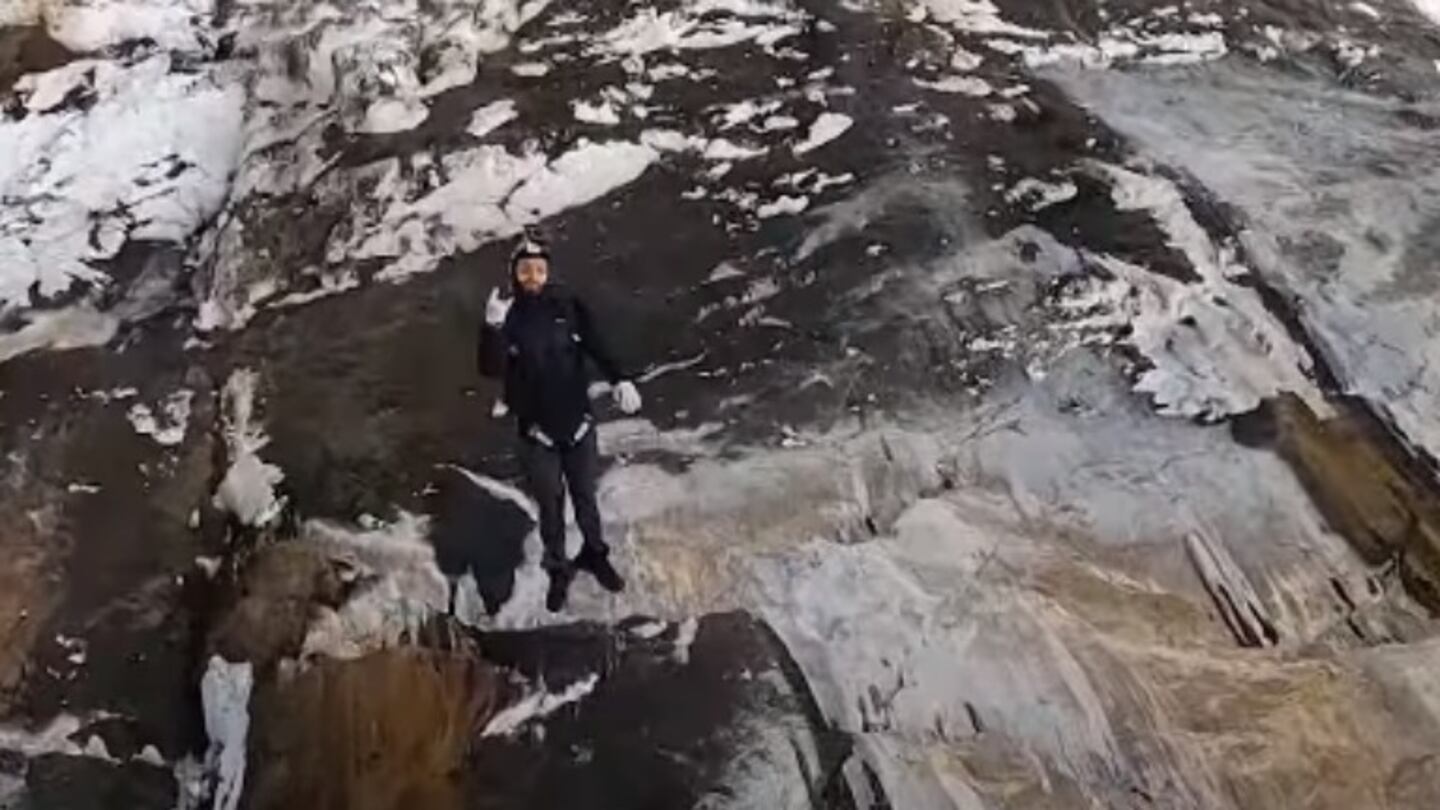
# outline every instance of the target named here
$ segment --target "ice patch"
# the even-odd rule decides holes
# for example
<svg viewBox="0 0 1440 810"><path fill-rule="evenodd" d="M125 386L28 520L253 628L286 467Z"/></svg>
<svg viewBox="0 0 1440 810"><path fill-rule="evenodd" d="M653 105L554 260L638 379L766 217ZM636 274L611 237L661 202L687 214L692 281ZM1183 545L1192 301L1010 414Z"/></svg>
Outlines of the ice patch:
<svg viewBox="0 0 1440 810"><path fill-rule="evenodd" d="M591 674L586 678L579 680L560 692L550 693L542 689L526 696L519 701L494 715L481 733L481 737L511 736L528 723L541 719L568 705L577 703L592 692L599 680L598 674Z"/></svg>
<svg viewBox="0 0 1440 810"><path fill-rule="evenodd" d="M253 668L250 662L231 663L218 656L212 656L200 683L205 728L209 743L206 759L206 773L213 782L213 810L235 810L239 805L243 792L246 770L246 748L250 721L249 704L254 682Z"/></svg>
<svg viewBox="0 0 1440 810"><path fill-rule="evenodd" d="M814 150L838 138L851 128L854 122L850 116L844 114L831 112L824 112L819 115L811 125L807 135L804 139L793 146L793 151L798 155L802 155Z"/></svg>
<svg viewBox="0 0 1440 810"><path fill-rule="evenodd" d="M137 433L150 436L161 446L172 446L180 444L184 439L190 414L194 392L187 389L183 389L169 395L160 406L159 416L145 403L135 403L126 415Z"/></svg>

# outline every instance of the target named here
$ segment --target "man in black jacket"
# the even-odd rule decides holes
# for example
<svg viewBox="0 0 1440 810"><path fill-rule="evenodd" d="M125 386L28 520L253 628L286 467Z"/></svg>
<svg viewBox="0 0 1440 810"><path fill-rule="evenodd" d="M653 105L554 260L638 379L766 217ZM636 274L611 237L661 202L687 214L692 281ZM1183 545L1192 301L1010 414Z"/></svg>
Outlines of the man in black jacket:
<svg viewBox="0 0 1440 810"><path fill-rule="evenodd" d="M511 256L510 269L513 300L501 299L498 290L491 290L479 342L481 373L504 379L504 406L515 415L521 439L521 455L528 486L539 507L545 567L550 578L546 604L551 611L563 610L576 569L589 570L608 591L620 592L625 584L609 561L596 499L599 458L588 392L590 381L585 359L592 359L612 384L616 403L627 414L640 410L640 394L622 372L600 336L588 307L575 294L549 281L548 253L543 243L525 235ZM572 561L566 556L564 512L566 484L584 541L580 554Z"/></svg>

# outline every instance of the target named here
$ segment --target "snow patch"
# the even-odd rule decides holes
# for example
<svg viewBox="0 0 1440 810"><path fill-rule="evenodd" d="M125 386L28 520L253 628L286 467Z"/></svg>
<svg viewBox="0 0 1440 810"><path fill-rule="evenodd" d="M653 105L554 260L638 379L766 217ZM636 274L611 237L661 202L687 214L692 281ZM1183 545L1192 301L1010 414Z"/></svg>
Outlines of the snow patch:
<svg viewBox="0 0 1440 810"><path fill-rule="evenodd" d="M1112 184L1113 201L1120 210L1149 212L1174 248L1184 254L1200 279L1196 284L1176 281L1108 256L1096 258L1116 279L1100 297L1108 297L1113 310L1131 329L1127 341L1148 358L1154 366L1141 375L1135 389L1152 395L1163 414L1214 419L1251 410L1263 399L1285 390L1299 394L1318 414L1329 414L1329 409L1309 375L1313 361L1270 314L1254 290L1232 281L1250 272L1236 260L1235 247L1215 244L1193 217L1178 188L1168 179L1094 162L1088 168Z"/></svg>
<svg viewBox="0 0 1440 810"><path fill-rule="evenodd" d="M814 150L838 138L851 128L854 122L850 116L840 113L826 112L820 114L811 125L807 135L804 139L793 146L793 150L796 155L802 155Z"/></svg>
<svg viewBox="0 0 1440 810"><path fill-rule="evenodd" d="M1218 59L1229 52L1223 32L1215 31L1151 34L1120 27L1106 32L1099 37L1097 44L1068 42L1053 44L1023 43L1010 40L990 40L985 43L993 51L1018 57L1029 68L1069 63L1088 68L1105 68L1115 64L1134 62L1145 64L1168 65L1190 64Z"/></svg>
<svg viewBox="0 0 1440 810"><path fill-rule="evenodd" d="M30 313L24 326L11 334L0 334L0 363L30 352L44 350L60 351L107 344L116 334L120 324L118 317L99 312L88 306L77 306L63 309ZM0 303L0 312L5 309Z"/></svg>
<svg viewBox="0 0 1440 810"><path fill-rule="evenodd" d="M784 215L792 215L802 213L809 206L809 199L805 196L795 196L783 195L773 201L760 205L756 210L756 215L761 219L766 219Z"/></svg>
<svg viewBox="0 0 1440 810"><path fill-rule="evenodd" d="M187 389L183 389L170 394L159 407L160 411L159 416L145 403L135 403L127 413L127 417L138 434L151 436L161 446L172 446L180 444L184 439L190 414L194 392Z"/></svg>
<svg viewBox="0 0 1440 810"><path fill-rule="evenodd" d="M283 473L277 466L263 462L258 454L270 441L254 417L255 397L258 374L250 369L236 369L229 378L222 393L222 406L224 410L224 437L230 464L213 498L214 506L232 513L244 526L265 526L277 519L284 508L285 500L277 495L275 488L283 479Z"/></svg>
<svg viewBox="0 0 1440 810"><path fill-rule="evenodd" d="M763 0L684 0L678 8L661 12L650 6L640 8L634 15L600 36L588 51L592 55L620 58L640 56L658 51L723 48L749 42L762 46L770 46L801 31L799 23L806 17L788 4Z"/></svg>
<svg viewBox="0 0 1440 810"><path fill-rule="evenodd" d="M403 636L415 632L428 618L448 611L451 586L437 566L434 547L427 541L429 519L402 511L393 523L379 523L367 529L356 529L327 521L313 520L305 523L304 538L338 559L344 560L361 574L361 585L340 609L321 609L308 631L302 646L302 659L319 655L346 660L358 658L372 651L395 645Z"/></svg>
<svg viewBox="0 0 1440 810"><path fill-rule="evenodd" d="M938 92L955 93L981 98L991 95L994 91L993 87L983 79L966 76L947 76L935 81L929 81L921 79L913 79L914 83L920 87Z"/></svg>
<svg viewBox="0 0 1440 810"><path fill-rule="evenodd" d="M446 256L475 250L484 243L513 236L525 226L595 200L638 179L659 155L649 146L622 141L594 142L583 138L552 161L536 151L515 154L493 144L450 153L441 158L444 181L431 187L432 171L404 172L396 158L373 165L370 170L380 177L380 194L388 203L377 208L358 209L353 235L346 242L334 242L328 247L332 264L356 258L383 258L391 261L377 277L393 281L434 269Z"/></svg>
<svg viewBox="0 0 1440 810"><path fill-rule="evenodd" d="M1353 2L1349 4L1349 8L1374 20L1379 20L1383 17L1374 7L1364 2Z"/></svg>
<svg viewBox="0 0 1440 810"><path fill-rule="evenodd" d="M678 624L676 637L673 643L673 657L680 665L688 665L690 658L690 649L698 635L699 623L695 617L690 617Z"/></svg>
<svg viewBox="0 0 1440 810"><path fill-rule="evenodd" d="M653 150L640 144L618 141L594 143L582 139L579 143L530 177L514 191L506 205L506 212L512 220L527 224L593 201L638 179L658 156Z"/></svg>
<svg viewBox="0 0 1440 810"><path fill-rule="evenodd" d="M1416 8L1424 15L1428 17L1438 25L1440 25L1440 0L1412 0Z"/></svg>
<svg viewBox="0 0 1440 810"><path fill-rule="evenodd" d="M129 238L184 242L220 208L228 190L228 177L239 159L243 91L204 73L171 72L171 58L162 54L123 68L109 65L82 74L66 67L29 81L31 102L47 103L82 83L95 97L89 109L63 109L0 121L0 193L7 201L0 213L0 313L28 306L32 287L43 299L60 295L81 281L103 289L109 278L95 264L114 257Z"/></svg>
<svg viewBox="0 0 1440 810"><path fill-rule="evenodd" d="M708 276L705 283L710 284L735 278L744 277L745 273L732 263L727 261L723 261L715 267Z"/></svg>
<svg viewBox="0 0 1440 810"><path fill-rule="evenodd" d="M627 631L631 636L643 640L649 640L657 637L662 634L668 629L668 625L664 622L658 621L646 621L636 625L629 627Z"/></svg>
<svg viewBox="0 0 1440 810"><path fill-rule="evenodd" d="M768 114L780 109L782 103L777 100L758 102L754 100L746 100L723 106L720 111L718 126L722 131L750 121L759 116Z"/></svg>
<svg viewBox="0 0 1440 810"><path fill-rule="evenodd" d="M98 51L136 40L149 39L162 48L174 50L195 50L207 43L207 24L213 15L215 0L97 0L90 2L70 2L21 3L21 14L25 5L33 9L30 23L44 23L50 36L70 50L80 52Z"/></svg>
<svg viewBox="0 0 1440 810"><path fill-rule="evenodd" d="M86 756L84 749L71 739L87 724L97 718L88 721L68 713L61 713L36 732L24 728L0 725L0 750L14 751L27 758L56 753L72 756Z"/></svg>
<svg viewBox="0 0 1440 810"><path fill-rule="evenodd" d="M586 678L579 680L558 693L551 693L541 689L528 695L494 715L481 733L481 737L511 736L528 723L542 719L564 707L578 702L594 691L599 675L593 673Z"/></svg>
<svg viewBox="0 0 1440 810"><path fill-rule="evenodd" d="M1005 199L1012 204L1026 203L1031 211L1039 211L1054 205L1074 199L1078 194L1078 187L1071 181L1048 182L1033 178L1024 178L1006 192Z"/></svg>
<svg viewBox="0 0 1440 810"><path fill-rule="evenodd" d="M1048 36L1045 32L1021 26L1005 21L1001 16L998 8L988 0L919 0L919 9L924 12L917 21L922 21L927 15L936 21L950 26L958 30L975 34L992 34L1026 38L1042 39Z"/></svg>
<svg viewBox="0 0 1440 810"><path fill-rule="evenodd" d="M571 100L572 114L577 121L599 125L610 126L619 125L620 117L614 105L607 101L601 101L593 104L582 100Z"/></svg>

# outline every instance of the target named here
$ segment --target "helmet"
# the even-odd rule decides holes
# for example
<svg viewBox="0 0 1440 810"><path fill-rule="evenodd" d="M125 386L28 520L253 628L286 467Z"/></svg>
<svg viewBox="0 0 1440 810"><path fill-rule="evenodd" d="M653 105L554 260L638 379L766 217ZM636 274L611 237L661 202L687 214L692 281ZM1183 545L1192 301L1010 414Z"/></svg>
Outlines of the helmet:
<svg viewBox="0 0 1440 810"><path fill-rule="evenodd" d="M549 259L548 248L543 239L537 234L528 231L520 236L512 250L510 258L510 268L512 272L521 259L535 257Z"/></svg>

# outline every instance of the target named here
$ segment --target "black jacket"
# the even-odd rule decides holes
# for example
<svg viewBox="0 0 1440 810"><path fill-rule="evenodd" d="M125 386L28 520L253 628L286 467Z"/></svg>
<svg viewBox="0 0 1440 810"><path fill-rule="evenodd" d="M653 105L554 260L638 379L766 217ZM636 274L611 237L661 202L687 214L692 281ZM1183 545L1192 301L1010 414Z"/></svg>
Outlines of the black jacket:
<svg viewBox="0 0 1440 810"><path fill-rule="evenodd" d="M582 427L590 420L588 356L613 385L625 377L599 334L591 312L581 299L565 288L550 283L537 295L517 294L504 323L498 327L482 324L479 339L480 372L486 376L504 379L504 402L516 417L522 438L536 439L531 428L537 428L554 443L567 446L583 434Z"/></svg>

